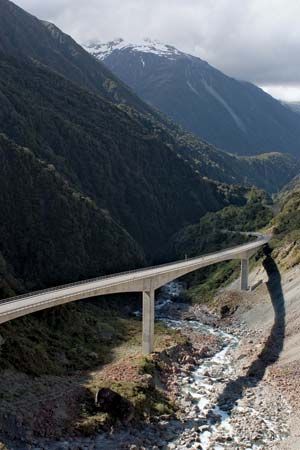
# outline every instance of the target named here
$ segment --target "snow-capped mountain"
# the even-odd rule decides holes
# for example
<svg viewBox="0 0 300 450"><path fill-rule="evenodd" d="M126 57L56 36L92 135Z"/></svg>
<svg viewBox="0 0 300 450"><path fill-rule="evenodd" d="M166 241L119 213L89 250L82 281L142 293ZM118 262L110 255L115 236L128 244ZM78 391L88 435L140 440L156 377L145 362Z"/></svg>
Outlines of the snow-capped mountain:
<svg viewBox="0 0 300 450"><path fill-rule="evenodd" d="M289 152L300 157L300 115L287 108L253 84L231 78L198 57L187 54L170 45L148 39L138 43L129 43L121 38L107 43L90 43L84 47L103 63L123 81L128 85L146 102L164 113L187 130L192 132L209 142L225 150L240 154L254 154L271 151Z"/></svg>
<svg viewBox="0 0 300 450"><path fill-rule="evenodd" d="M86 49L100 60L104 60L114 52L117 51L128 50L134 52L144 53L151 54L151 53L161 57L174 58L182 53L174 47L170 45L163 44L157 40L153 40L146 38L139 43L132 43L128 42L121 38L105 43L94 43L92 42L84 46Z"/></svg>

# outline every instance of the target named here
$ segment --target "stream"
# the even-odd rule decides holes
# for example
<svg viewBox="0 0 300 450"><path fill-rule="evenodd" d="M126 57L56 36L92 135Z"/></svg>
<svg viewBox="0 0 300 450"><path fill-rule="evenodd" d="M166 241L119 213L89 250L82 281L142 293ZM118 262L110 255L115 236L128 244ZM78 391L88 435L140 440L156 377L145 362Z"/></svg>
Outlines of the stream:
<svg viewBox="0 0 300 450"><path fill-rule="evenodd" d="M254 450L276 449L279 441L283 440L289 433L287 426L290 409L279 392L269 384L263 380L258 383L240 375L240 360L244 361L247 355L240 355L237 359L237 353L243 340L254 343L250 338L249 331L240 327L231 334L231 328L223 330L216 326L210 314L206 320L184 313L190 309L187 304L179 301L184 286L173 281L163 288L156 299L156 319L162 321L170 328L179 329L190 337L196 338L195 345L199 343L199 353L195 352L195 358L187 353L183 363L177 363L173 381L175 388L176 398L180 411L178 417L159 417L151 422L130 426L126 425L110 433L99 434L95 437L48 443L38 447L30 447L34 450L116 450L120 449L139 450ZM235 391L240 376L244 383L237 396ZM202 354L201 349L206 346L209 353ZM137 311L135 315L140 316L142 311Z"/></svg>
<svg viewBox="0 0 300 450"><path fill-rule="evenodd" d="M188 398L192 404L197 405L197 409L198 417L208 417L206 424L202 426L203 431L199 433L201 445L203 450L208 450L214 437L222 434L225 440L233 440L234 430L230 423L230 418L229 414L218 406L213 405L211 393L216 388L216 384L220 381L223 383L233 375L232 359L229 352L238 345L238 339L231 335L208 326L203 325L196 321L189 321L187 326L195 331L207 334L212 334L222 339L224 346L218 353L211 357L205 358L204 362L192 373L190 377L182 376L178 377L181 383L181 397L184 399ZM183 329L187 324L183 321L176 321L167 319L163 321L170 327L177 329ZM222 450L226 448L220 445L216 445L213 450ZM253 446L248 449L257 450L261 447Z"/></svg>
<svg viewBox="0 0 300 450"><path fill-rule="evenodd" d="M218 328L203 324L199 321L189 320L173 320L168 317L168 306L181 294L182 286L177 283L171 283L165 287L157 301L156 313L158 318L171 328L182 330L186 329L209 336L210 335L216 336L221 342L221 348L213 356L203 358L189 376L182 374L178 376L180 387L180 401L186 408L187 414L186 418L195 422L182 433L180 437L172 441L170 448L181 450L196 448L207 450L241 449L250 450L261 450L270 448L272 444L281 440L288 434L283 420L277 416L265 417L266 409L270 408L274 410L272 395L270 399L266 398L266 403L271 402L270 406L264 404L260 397L264 398L264 391L258 392L259 400L258 404L262 406L261 411L256 407L255 399L252 392L245 392L245 399L240 398L234 408L231 401L218 403L218 395L224 390L225 386L237 377L235 366L234 353L241 339ZM278 398L279 410L284 409L288 412L288 407L281 398ZM199 433L194 433L195 441L191 440L191 427ZM242 426L238 428L242 431L241 435L237 434L237 424ZM240 422L238 418L239 414L243 418ZM253 421L252 426L249 421Z"/></svg>

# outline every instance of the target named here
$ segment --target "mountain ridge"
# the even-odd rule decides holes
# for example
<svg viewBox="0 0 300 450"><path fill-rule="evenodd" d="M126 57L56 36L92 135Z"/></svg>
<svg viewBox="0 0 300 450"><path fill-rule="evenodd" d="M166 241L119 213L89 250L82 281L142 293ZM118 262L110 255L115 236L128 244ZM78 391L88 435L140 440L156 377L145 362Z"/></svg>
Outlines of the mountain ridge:
<svg viewBox="0 0 300 450"><path fill-rule="evenodd" d="M93 94L78 87L54 72L50 72L44 67L25 60L16 60L12 57L1 57L0 62L0 94L4 107L1 112L1 131L5 133L20 146L27 146L40 158L54 165L65 178L82 193L92 198L101 209L107 209L114 219L123 226L140 245L146 245L149 251L165 240L174 227L186 222L192 222L209 209L217 209L225 204L226 200L214 185L202 179L175 152L153 135L152 131L114 105Z"/></svg>
<svg viewBox="0 0 300 450"><path fill-rule="evenodd" d="M54 25L48 22L42 21L27 13L8 0L0 0L1 11L0 26L2 30L0 45L0 51L19 57L27 57L58 73L80 87L91 91L113 103L140 122L142 126L146 126L151 133L161 139L179 155L185 160L193 163L194 153L197 146L197 165L201 159L202 176L224 183L243 184L244 179L237 175L241 169L240 164L236 164L236 160L227 156L199 139L196 145L193 137L192 152L190 147L191 137L159 112L140 100L132 90L126 86L107 69L104 64L94 58L71 38ZM261 188L267 188L270 192L278 190L281 177L273 177L274 183L266 183L265 178L252 176L250 182ZM280 168L280 174L284 173L282 185L289 181L290 165L289 161L282 161ZM243 170L253 172L249 164L243 162ZM290 179L297 173L292 171ZM229 174L224 175L224 167ZM221 162L226 166L219 167Z"/></svg>
<svg viewBox="0 0 300 450"><path fill-rule="evenodd" d="M172 55L161 52L152 51L134 44L120 43L118 39L114 44L110 42L110 51L105 53L103 45L90 43L86 48L128 85L147 103L161 111L189 131L219 148L236 154L251 155L272 151L289 152L299 158L300 138L300 121L299 116L253 84L229 77L199 58L180 51L171 46L166 46L170 52L174 49Z"/></svg>
<svg viewBox="0 0 300 450"><path fill-rule="evenodd" d="M284 105L290 109L298 114L300 114L300 101L293 101L291 102L282 102Z"/></svg>
<svg viewBox="0 0 300 450"><path fill-rule="evenodd" d="M21 148L28 148L37 159L52 167L69 184L75 195L91 199L103 224L99 229L117 249L118 245L117 236L123 236L129 247L128 252L134 254L145 253L148 262L153 260L171 235L188 224L195 222L208 211L216 211L232 203L239 205L244 204L247 188L216 181L233 160L224 153L185 133L176 125L166 119L159 122L160 114L146 105L121 83L99 62L53 25L49 27L6 0L0 0L1 9L0 24L0 132L6 135L9 141ZM44 232L49 240L51 223L41 208L37 214L40 222L44 219ZM84 217L79 215L79 227L82 238L89 233L89 225L84 223ZM111 237L103 215L111 219L119 231ZM16 256L4 257L10 267L14 267ZM84 74L95 68L95 77L85 79ZM87 264L91 271L84 272L84 277L95 276L94 269ZM0 247L5 249L7 230L1 238ZM103 80L116 84L111 92ZM104 265L101 269L100 258L95 258L99 263L98 271L106 270ZM197 170L194 162L203 164L202 170ZM30 258L35 260L36 250L33 248ZM10 208L10 216L17 215L16 211ZM74 75L72 70L74 63L78 70ZM11 144L3 142L3 146L10 148ZM282 180L290 170L287 166ZM123 270L115 264L114 271ZM89 85L94 80L98 80L99 84ZM104 260L111 256L105 251ZM212 181L212 174L216 174L216 180ZM72 205L72 195L67 197Z"/></svg>

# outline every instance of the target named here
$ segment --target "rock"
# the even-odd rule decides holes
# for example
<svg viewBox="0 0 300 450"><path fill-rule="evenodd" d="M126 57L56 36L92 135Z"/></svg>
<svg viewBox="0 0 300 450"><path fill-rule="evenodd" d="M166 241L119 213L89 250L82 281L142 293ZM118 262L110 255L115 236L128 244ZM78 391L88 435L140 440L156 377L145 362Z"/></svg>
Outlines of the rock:
<svg viewBox="0 0 300 450"><path fill-rule="evenodd" d="M142 377L142 381L148 386L149 386L153 385L154 381L153 380L153 376L150 374L144 374Z"/></svg>
<svg viewBox="0 0 300 450"><path fill-rule="evenodd" d="M188 402L188 401L192 401L193 399L193 395L192 397L191 393L188 392L184 397L184 400Z"/></svg>
<svg viewBox="0 0 300 450"><path fill-rule="evenodd" d="M220 310L220 314L221 318L223 318L227 316L231 313L230 307L228 305L225 305L221 306Z"/></svg>
<svg viewBox="0 0 300 450"><path fill-rule="evenodd" d="M95 404L100 411L105 413L109 413L113 417L120 419L122 421L129 422L133 417L134 409L131 403L120 395L114 391L108 388L103 388L98 390L95 397Z"/></svg>
<svg viewBox="0 0 300 450"><path fill-rule="evenodd" d="M209 425L205 424L206 425L202 425L198 427L198 431L201 433L206 432L204 431L209 431L210 429Z"/></svg>
<svg viewBox="0 0 300 450"><path fill-rule="evenodd" d="M210 352L210 348L209 347L204 345L199 352L199 357L204 358L202 357L206 357L209 353Z"/></svg>
<svg viewBox="0 0 300 450"><path fill-rule="evenodd" d="M194 365L195 365L195 360L191 355L187 355L183 358L183 362L186 363L188 363Z"/></svg>

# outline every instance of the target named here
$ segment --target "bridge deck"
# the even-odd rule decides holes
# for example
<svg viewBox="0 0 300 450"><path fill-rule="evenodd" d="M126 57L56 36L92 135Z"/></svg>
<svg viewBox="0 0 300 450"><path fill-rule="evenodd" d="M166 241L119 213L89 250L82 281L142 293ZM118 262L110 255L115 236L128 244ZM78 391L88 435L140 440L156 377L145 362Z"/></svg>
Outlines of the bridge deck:
<svg viewBox="0 0 300 450"><path fill-rule="evenodd" d="M49 289L3 300L0 303L0 324L28 314L55 306L90 297L101 295L126 292L148 291L152 289L156 289L164 284L185 274L204 267L226 260L241 258L252 253L258 248L267 243L270 239L270 235L259 235L255 241L198 257L188 259L157 266L120 273Z"/></svg>

